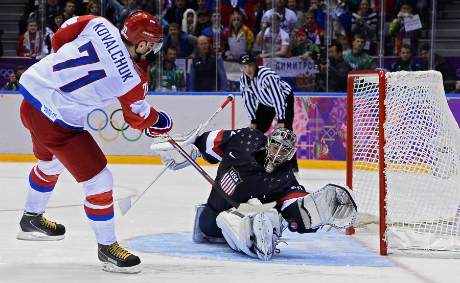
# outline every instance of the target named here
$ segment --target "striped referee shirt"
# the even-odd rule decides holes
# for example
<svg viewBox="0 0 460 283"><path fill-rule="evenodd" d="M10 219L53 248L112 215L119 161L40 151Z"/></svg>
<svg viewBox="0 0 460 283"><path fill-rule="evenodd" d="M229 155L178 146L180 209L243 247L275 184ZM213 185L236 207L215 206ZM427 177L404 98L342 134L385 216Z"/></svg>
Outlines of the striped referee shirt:
<svg viewBox="0 0 460 283"><path fill-rule="evenodd" d="M256 120L257 102L261 103L266 106L275 108L276 114L279 122L284 122L287 103L286 100L291 91L290 85L281 79L274 71L269 68L261 66L256 66L257 68L253 79L243 73L240 79L240 87L244 104L248 114L248 116L253 124Z"/></svg>

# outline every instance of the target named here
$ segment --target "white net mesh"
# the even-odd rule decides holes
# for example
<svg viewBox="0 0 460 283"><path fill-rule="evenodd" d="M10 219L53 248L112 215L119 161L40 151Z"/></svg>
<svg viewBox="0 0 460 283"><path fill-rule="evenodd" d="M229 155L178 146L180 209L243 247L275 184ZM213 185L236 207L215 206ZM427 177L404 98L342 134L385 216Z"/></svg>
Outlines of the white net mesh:
<svg viewBox="0 0 460 283"><path fill-rule="evenodd" d="M386 119L384 124L385 146L385 167L387 193L386 204L387 215L386 220L388 228L386 232L388 248L460 251L460 221L458 216L460 201L460 178L458 170L460 154L460 130L448 106L443 87L441 73L434 71L427 72L395 72L386 74L386 96L385 103ZM353 148L353 185L359 209L359 214L355 227L378 221L379 205L379 156L378 125L379 111L378 80L362 77L355 79L353 103L353 125L354 129Z"/></svg>

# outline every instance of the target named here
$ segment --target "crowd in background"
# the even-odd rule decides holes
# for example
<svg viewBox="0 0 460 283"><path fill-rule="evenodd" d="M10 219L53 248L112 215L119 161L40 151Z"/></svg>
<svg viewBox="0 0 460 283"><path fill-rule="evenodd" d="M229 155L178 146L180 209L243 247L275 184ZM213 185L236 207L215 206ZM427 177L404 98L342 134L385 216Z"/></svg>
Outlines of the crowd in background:
<svg viewBox="0 0 460 283"><path fill-rule="evenodd" d="M151 90L162 88L171 91L173 83L176 91L184 91L183 71L174 64L176 58L192 59L191 72L190 91L225 91L227 86L222 60L238 59L243 52L249 52L260 58L279 57L298 57L304 60L312 59L318 63L319 71L327 71L335 76L329 87L329 91L346 91L346 74L352 70L372 70L377 68L374 58L379 52L380 44L384 44L385 55L399 56L399 60L392 66L392 71L407 71L428 70L428 65L421 66L411 61L411 57L421 54L426 61L429 55L423 55L423 50L430 50L429 46L418 47L418 40L422 34L422 28L406 31L404 21L418 15L423 26L428 10L428 0L386 0L386 11L385 20L389 25L389 33L393 40L389 45L379 41L380 0L222 0L218 2L214 0L107 0L107 7L101 7L99 1L77 0L46 0L46 4L37 5L38 1L30 0L25 7L20 22L20 35L17 47L17 55L40 59L53 52L51 44L52 36L67 19L80 15L100 15L103 8L107 19L121 30L125 19L133 12L141 9L147 11L156 17L163 26L164 36L162 67L158 67L159 58L148 58L146 70L149 75ZM442 69L445 79L454 79L448 62L436 54L436 68ZM162 68L168 78L159 83L158 74ZM206 77L210 82L205 86L194 81ZM331 34L327 34L326 23L330 14ZM46 28L40 27L42 17L46 17ZM213 70L201 68L214 66ZM329 61L325 61L326 53Z"/></svg>

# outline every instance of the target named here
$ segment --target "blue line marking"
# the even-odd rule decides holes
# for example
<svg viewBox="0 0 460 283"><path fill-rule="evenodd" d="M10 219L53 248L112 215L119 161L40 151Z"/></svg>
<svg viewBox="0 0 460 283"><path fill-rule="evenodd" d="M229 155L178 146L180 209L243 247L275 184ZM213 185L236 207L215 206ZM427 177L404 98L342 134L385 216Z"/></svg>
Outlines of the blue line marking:
<svg viewBox="0 0 460 283"><path fill-rule="evenodd" d="M281 243L278 246L282 252L274 255L268 262L282 264L322 265L337 266L370 266L389 267L396 266L385 258L373 252L354 241L348 236L344 235L333 229L329 233L324 228L316 233L308 234L299 234L286 231L281 239L287 242L288 245ZM191 233L174 233L170 234L161 234L142 237L129 240L126 244L131 248L145 252L165 254L171 256L191 258L235 261L248 262L257 262L264 263L260 260L234 251L229 248L227 244L221 244L195 243L192 239Z"/></svg>

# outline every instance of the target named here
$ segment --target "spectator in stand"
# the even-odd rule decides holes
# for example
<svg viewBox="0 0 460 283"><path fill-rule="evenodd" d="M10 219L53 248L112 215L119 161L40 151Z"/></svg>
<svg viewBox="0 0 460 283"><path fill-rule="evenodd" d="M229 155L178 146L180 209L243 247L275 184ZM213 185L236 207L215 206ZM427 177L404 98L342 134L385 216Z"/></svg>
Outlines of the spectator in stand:
<svg viewBox="0 0 460 283"><path fill-rule="evenodd" d="M60 12L64 13L65 12L64 8L58 5L60 1L56 0L47 0L47 10L46 8L47 24L48 24L52 23L52 19L55 13Z"/></svg>
<svg viewBox="0 0 460 283"><path fill-rule="evenodd" d="M19 88L19 81L21 76L27 69L25 66L21 65L20 65L15 68L14 73L10 76L9 81L3 88L2 90L7 91L17 91Z"/></svg>
<svg viewBox="0 0 460 283"><path fill-rule="evenodd" d="M346 35L346 26L350 26L348 28L349 31L351 28L351 17L352 19L351 13L348 9L346 2L339 0L331 0L331 6L330 10L332 15L332 40L336 40L339 34Z"/></svg>
<svg viewBox="0 0 460 283"><path fill-rule="evenodd" d="M76 6L75 2L72 0L68 0L65 2L64 15L64 22L69 19L76 16L75 14ZM52 24L52 21L51 22Z"/></svg>
<svg viewBox="0 0 460 283"><path fill-rule="evenodd" d="M363 51L366 39L364 35L360 34L354 35L353 46L351 50L344 51L342 56L345 61L353 68L353 71L362 70L376 70L377 66L373 57Z"/></svg>
<svg viewBox="0 0 460 283"><path fill-rule="evenodd" d="M297 57L297 56L304 60L306 60L311 57L314 52L319 53L320 51L319 47L315 44L309 44L309 40L308 38L309 34L308 31L304 30L300 30L293 33L291 35L291 40L290 38L291 47L291 51L288 56L289 57ZM295 44L296 41L299 44Z"/></svg>
<svg viewBox="0 0 460 283"><path fill-rule="evenodd" d="M310 5L311 1L309 0L299 0L298 2L297 9L303 11L303 12L308 11L311 4Z"/></svg>
<svg viewBox="0 0 460 283"><path fill-rule="evenodd" d="M40 31L37 31L38 23L36 18L29 18L27 27L28 31L24 34L19 37L17 48L17 56L24 57L36 58L41 51L41 45L42 35Z"/></svg>
<svg viewBox="0 0 460 283"><path fill-rule="evenodd" d="M412 55L411 46L408 44L404 44L401 46L401 50L400 55L398 61L394 62L392 65L391 71L395 72L398 71L419 71L420 69L420 65L413 61L412 60Z"/></svg>
<svg viewBox="0 0 460 283"><path fill-rule="evenodd" d="M125 21L128 17L130 15L134 12L142 9L141 8L141 7L137 5L137 0L127 0L127 5L122 5L116 0L108 0L109 2L117 12L118 14L118 18L117 27L121 30Z"/></svg>
<svg viewBox="0 0 460 283"><path fill-rule="evenodd" d="M194 35L189 35L179 29L179 25L176 23L172 23L167 26L168 35L164 37L164 46L172 46L176 47L177 51L177 58L182 58L193 59L194 57L193 51L197 42L197 37L193 36Z"/></svg>
<svg viewBox="0 0 460 283"><path fill-rule="evenodd" d="M329 56L329 63L326 65L319 64L323 72L327 71L329 75L328 86L328 92L347 92L347 87L348 73L354 69L346 62L344 60L342 56L342 45L336 41L334 44L330 45L328 50Z"/></svg>
<svg viewBox="0 0 460 283"><path fill-rule="evenodd" d="M366 41L364 48L365 52L372 56L375 55L377 44L377 30L378 20L377 15L370 7L370 0L361 0L360 7L360 11L352 14L352 33L357 34L359 33L365 35Z"/></svg>
<svg viewBox="0 0 460 283"><path fill-rule="evenodd" d="M242 23L242 15L236 12L232 14L230 21L230 28L225 30L222 38L223 48L227 59L235 59L245 52L251 53L254 45L254 36L251 30Z"/></svg>
<svg viewBox="0 0 460 283"><path fill-rule="evenodd" d="M64 21L64 17L62 13L61 12L57 12L53 17L53 24L47 26L43 44L43 56L45 56L54 52L51 44L53 35L54 35L59 28L60 28Z"/></svg>
<svg viewBox="0 0 460 283"><path fill-rule="evenodd" d="M209 39L203 35L198 38L198 42L197 44L199 51L198 53L192 61L190 73L190 91L203 92L216 92L220 91L225 92L227 91L227 79L222 58L220 54L216 54L209 49ZM217 64L217 71L216 68L216 62Z"/></svg>
<svg viewBox="0 0 460 283"><path fill-rule="evenodd" d="M256 20L255 24L254 33L255 35L259 34L263 22L262 19L263 15L269 10L275 7L274 6L273 0L265 0L265 5L261 5L261 6L256 12Z"/></svg>
<svg viewBox="0 0 460 283"><path fill-rule="evenodd" d="M198 8L197 8L196 12L201 11L206 11L209 15L209 11L210 10L206 9L206 2L208 1L204 0L197 0L197 4Z"/></svg>
<svg viewBox="0 0 460 283"><path fill-rule="evenodd" d="M86 15L96 16L100 16L101 15L100 11L100 7L99 2L95 1L90 1L87 5L86 11Z"/></svg>
<svg viewBox="0 0 460 283"><path fill-rule="evenodd" d="M24 5L23 12L20 16L19 25L19 31L18 36L22 35L23 34L27 31L27 21L29 17L30 19L30 14L33 13L37 14L38 7L36 4L35 6L36 2L35 0L28 0L28 3ZM42 7L41 9L43 9L43 4Z"/></svg>
<svg viewBox="0 0 460 283"><path fill-rule="evenodd" d="M186 34L190 34L195 30L197 17L195 11L192 9L188 9L184 12L185 16L183 17L182 26L182 31L186 33Z"/></svg>
<svg viewBox="0 0 460 283"><path fill-rule="evenodd" d="M191 34L193 35L197 37L198 37L203 34L204 30L209 27L211 27L211 23L209 20L209 15L206 11L202 10L201 10L197 12L197 14L198 22L195 28L195 31Z"/></svg>
<svg viewBox="0 0 460 283"><path fill-rule="evenodd" d="M454 75L449 61L448 61L439 55L435 53L434 64L434 70L441 72L443 79L445 91L447 93L451 92L454 87L455 82L454 79ZM420 70L423 71L429 70L430 50L430 45L426 43L420 49L421 54L424 60L424 63Z"/></svg>
<svg viewBox="0 0 460 283"><path fill-rule="evenodd" d="M160 70L158 64L154 64L149 66L149 70L148 74L150 90L157 91L184 92L186 88L186 84L185 80L184 69L176 66L175 63L177 56L177 51L176 47L172 46L166 46L164 50L163 70L160 74ZM157 82L161 80L161 85Z"/></svg>
<svg viewBox="0 0 460 283"><path fill-rule="evenodd" d="M322 44L323 32L321 28L319 28L316 22L315 14L310 11L306 12L304 17L305 19L305 23L300 29L308 32L308 36L309 44L316 44L319 48Z"/></svg>
<svg viewBox="0 0 460 283"><path fill-rule="evenodd" d="M231 15L235 12L242 14L242 21L244 25L248 27L251 31L255 29L256 16L253 4L256 0L221 0L219 9L221 12L221 25L226 27L230 26L230 21ZM215 4L210 7L215 10ZM217 1L214 0L211 2L216 3Z"/></svg>
<svg viewBox="0 0 460 283"><path fill-rule="evenodd" d="M289 48L289 35L280 27L281 21L281 16L277 13L273 13L268 20L268 22L264 22L261 30L256 39L256 44L259 46L263 46L262 52L259 56L259 58L280 57L284 57L287 55ZM269 28L269 23L273 23L275 24Z"/></svg>
<svg viewBox="0 0 460 283"><path fill-rule="evenodd" d="M287 0L287 8L288 8L293 11L296 15L298 20L298 27L302 27L304 24L304 14L302 11L298 10L298 0Z"/></svg>
<svg viewBox="0 0 460 283"><path fill-rule="evenodd" d="M157 19L157 21L159 17L158 17L161 13L161 7L159 7L159 3L158 0L142 0L141 4L140 5L142 9L150 14L155 16ZM161 20L158 21L161 23Z"/></svg>
<svg viewBox="0 0 460 283"><path fill-rule="evenodd" d="M426 11L428 6L429 0L393 0L393 4L395 9L395 11L399 11L404 3L408 3L413 7L414 13L420 15L421 19L423 17Z"/></svg>
<svg viewBox="0 0 460 283"><path fill-rule="evenodd" d="M332 39L335 40L339 34L346 35L349 31L351 34L351 20L352 16L345 2L340 0L331 0L331 5L329 11L331 15L332 19ZM325 4L318 3L314 5L315 9L314 9L312 4L311 11L316 15L316 19L319 27L324 30L327 16L326 13L327 12Z"/></svg>
<svg viewBox="0 0 460 283"><path fill-rule="evenodd" d="M223 53L222 42L222 37L224 33L227 28L221 25L221 12L218 10L214 10L212 13L211 18L212 26L205 29L202 34L206 36L209 40L210 50L214 52L214 51L221 52Z"/></svg>
<svg viewBox="0 0 460 283"><path fill-rule="evenodd" d="M347 36L343 35L338 35L336 41L340 43L342 46L343 51L349 50L350 48L350 42Z"/></svg>
<svg viewBox="0 0 460 283"><path fill-rule="evenodd" d="M164 18L169 24L173 23L177 23L181 27L184 15L184 14L187 9L187 4L186 0L174 0L174 5L165 12Z"/></svg>
<svg viewBox="0 0 460 283"><path fill-rule="evenodd" d="M405 0L402 4L401 8L398 14L396 19L394 19L390 26L389 32L391 36L395 37L395 54L400 54L402 44L410 44L412 49L411 50L413 55L415 56L417 52L417 48L418 40L421 36L421 29L414 30L410 31L405 30L404 22L404 18L412 18L413 16L412 11L413 9L409 1Z"/></svg>
<svg viewBox="0 0 460 283"><path fill-rule="evenodd" d="M274 9L270 9L266 12L265 13L262 18L262 23L267 22L271 19L271 15L275 13L279 15L281 19L280 22L280 26L282 30L283 30L289 35L293 29L297 29L299 27L298 24L298 20L295 12L285 7L286 3L286 0L275 0L276 5Z"/></svg>
<svg viewBox="0 0 460 283"><path fill-rule="evenodd" d="M321 16L319 14L321 11L320 6L321 8L321 3L320 5L319 0L310 0L310 6L306 12L309 12L307 11L314 13L316 21L317 21L318 26L324 27L324 23L321 23L320 25L319 20L321 20L317 17Z"/></svg>

